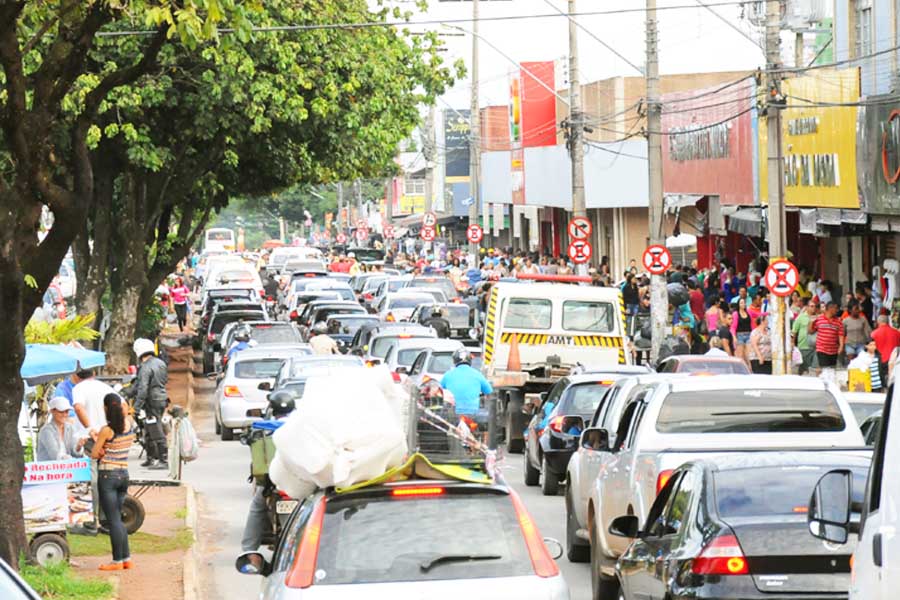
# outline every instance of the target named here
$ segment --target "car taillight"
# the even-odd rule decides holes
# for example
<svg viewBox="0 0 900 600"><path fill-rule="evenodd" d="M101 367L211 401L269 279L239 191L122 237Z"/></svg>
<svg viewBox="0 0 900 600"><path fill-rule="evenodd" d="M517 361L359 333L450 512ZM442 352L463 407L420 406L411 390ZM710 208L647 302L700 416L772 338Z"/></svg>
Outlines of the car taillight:
<svg viewBox="0 0 900 600"><path fill-rule="evenodd" d="M370 301L373 299L373 295L369 293L365 293L364 292L363 297L365 300Z"/></svg>
<svg viewBox="0 0 900 600"><path fill-rule="evenodd" d="M562 428L565 417L563 416L558 416L553 418L549 422L549 428L553 431L558 433L562 433Z"/></svg>
<svg viewBox="0 0 900 600"><path fill-rule="evenodd" d="M442 495L446 492L443 487L431 486L429 487L406 487L394 489L391 493L392 497L397 498L422 497L432 497Z"/></svg>
<svg viewBox="0 0 900 600"><path fill-rule="evenodd" d="M692 561L692 573L700 575L748 575L749 571L746 559L736 537L732 534L725 534L715 538L704 548L699 556Z"/></svg>
<svg viewBox="0 0 900 600"><path fill-rule="evenodd" d="M237 386L229 385L225 385L223 392L225 397L242 397L242 394Z"/></svg>
<svg viewBox="0 0 900 600"><path fill-rule="evenodd" d="M324 521L326 505L326 501L324 497L319 500L312 513L304 531L295 560L285 580L286 586L290 588L309 588L313 583L317 558L321 536L322 525Z"/></svg>
<svg viewBox="0 0 900 600"><path fill-rule="evenodd" d="M296 310L292 311L291 311L290 315L289 315L291 319L296 319L298 316L298 314Z"/></svg>
<svg viewBox="0 0 900 600"><path fill-rule="evenodd" d="M271 296L266 296L266 301L269 302L274 302L274 298Z"/></svg>
<svg viewBox="0 0 900 600"><path fill-rule="evenodd" d="M656 491L657 495L667 483L672 476L673 470L665 470L660 472L657 478L656 485Z"/></svg>
<svg viewBox="0 0 900 600"><path fill-rule="evenodd" d="M276 490L279 497L283 500L291 500L292 498L285 492L281 490Z"/></svg>
<svg viewBox="0 0 900 600"><path fill-rule="evenodd" d="M515 492L511 492L510 497L514 507L520 527L522 531L535 574L542 578L554 577L559 574L559 570L554 560L550 555L534 522L521 500Z"/></svg>
<svg viewBox="0 0 900 600"><path fill-rule="evenodd" d="M395 383L400 383L401 381L401 377L399 373L395 372L391 372L392 378Z"/></svg>

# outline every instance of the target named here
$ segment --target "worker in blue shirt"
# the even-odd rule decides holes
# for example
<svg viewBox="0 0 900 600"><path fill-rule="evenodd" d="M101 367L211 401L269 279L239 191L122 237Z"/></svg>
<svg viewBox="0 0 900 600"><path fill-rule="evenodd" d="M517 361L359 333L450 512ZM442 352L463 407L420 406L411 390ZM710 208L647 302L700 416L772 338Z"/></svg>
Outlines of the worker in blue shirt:
<svg viewBox="0 0 900 600"><path fill-rule="evenodd" d="M480 398L482 394L491 394L493 390L490 384L480 371L471 366L472 358L471 353L463 347L454 352L453 359L455 367L444 374L441 380L441 387L451 392L455 401L455 410L458 415L465 415L473 418L478 422L486 422L487 418L486 411L481 410Z"/></svg>

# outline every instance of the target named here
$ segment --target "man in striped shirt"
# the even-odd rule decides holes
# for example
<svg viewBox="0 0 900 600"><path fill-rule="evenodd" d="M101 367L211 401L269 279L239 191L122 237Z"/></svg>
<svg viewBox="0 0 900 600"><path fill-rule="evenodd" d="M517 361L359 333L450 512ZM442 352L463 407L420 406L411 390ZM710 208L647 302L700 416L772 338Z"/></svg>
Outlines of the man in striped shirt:
<svg viewBox="0 0 900 600"><path fill-rule="evenodd" d="M843 350L845 341L845 331L841 319L837 317L838 305L833 301L827 303L824 313L815 320L810 322L809 329L810 333L817 333L816 344L816 352L818 360L818 374L825 368L835 368L837 364L837 359Z"/></svg>

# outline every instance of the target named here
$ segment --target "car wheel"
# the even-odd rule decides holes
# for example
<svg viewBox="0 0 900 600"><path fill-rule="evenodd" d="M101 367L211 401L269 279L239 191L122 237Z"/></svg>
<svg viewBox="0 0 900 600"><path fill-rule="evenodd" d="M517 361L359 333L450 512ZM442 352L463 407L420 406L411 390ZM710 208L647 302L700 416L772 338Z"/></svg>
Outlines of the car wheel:
<svg viewBox="0 0 900 600"><path fill-rule="evenodd" d="M525 439L513 439L512 436L515 429L514 421L511 407L512 403L507 404L507 411L505 432L506 438L506 449L508 454L513 454L525 452Z"/></svg>
<svg viewBox="0 0 900 600"><path fill-rule="evenodd" d="M590 536L591 540L591 558L590 562L591 570L592 600L618 600L618 594L619 590L618 581L603 574L601 552L598 545L594 531L594 526L592 523Z"/></svg>
<svg viewBox="0 0 900 600"><path fill-rule="evenodd" d="M221 437L222 441L233 441L234 437L233 429L229 427L224 426L224 423L221 427Z"/></svg>
<svg viewBox="0 0 900 600"><path fill-rule="evenodd" d="M546 457L542 458L542 478L541 491L544 496L554 496L558 494L559 488L559 476L553 472L549 467Z"/></svg>
<svg viewBox="0 0 900 600"><path fill-rule="evenodd" d="M527 451L523 452L524 466L524 481L526 486L536 486L539 484L540 476L540 472L531 465Z"/></svg>
<svg viewBox="0 0 900 600"><path fill-rule="evenodd" d="M590 561L590 547L584 541L577 537L576 533L578 526L575 516L569 492L567 488L566 499L566 543L567 559L573 563L585 563Z"/></svg>
<svg viewBox="0 0 900 600"><path fill-rule="evenodd" d="M216 436L221 434L222 428L221 424L218 418L214 418L215 428L215 432Z"/></svg>

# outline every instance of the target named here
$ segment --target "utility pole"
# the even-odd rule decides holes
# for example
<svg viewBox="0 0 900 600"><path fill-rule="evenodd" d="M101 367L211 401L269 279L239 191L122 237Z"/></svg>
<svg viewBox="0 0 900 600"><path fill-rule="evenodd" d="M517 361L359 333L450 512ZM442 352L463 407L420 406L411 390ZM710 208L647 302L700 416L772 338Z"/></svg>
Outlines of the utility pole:
<svg viewBox="0 0 900 600"><path fill-rule="evenodd" d="M781 112L783 97L781 93L781 51L780 0L766 0L766 13L765 42L767 69L767 100L766 111L767 145L768 224L769 261L784 257L787 253L785 234L785 220L784 201ZM777 375L789 373L787 345L788 337L786 331L786 299L773 296L774 309L769 310L775 314L775 323L771 330L773 374Z"/></svg>
<svg viewBox="0 0 900 600"><path fill-rule="evenodd" d="M569 47L569 118L568 123L572 179L572 196L573 206L572 210L575 217L586 217L586 207L584 189L584 129L578 59L578 51L577 24L575 20L576 8L576 0L568 0L568 10L569 14L568 25ZM578 272L582 275L586 274L587 266L583 264L578 266Z"/></svg>
<svg viewBox="0 0 900 600"><path fill-rule="evenodd" d="M341 216L341 213L344 206L343 199L343 186L342 182L337 182L336 186L337 190L338 219L338 226L339 232L344 232ZM350 217L350 212L348 208L347 215L347 229L349 229Z"/></svg>
<svg viewBox="0 0 900 600"><path fill-rule="evenodd" d="M386 224L392 224L394 193L393 178L389 177L386 181L385 210L384 216ZM384 241L387 248L392 248L393 244L393 240L388 240L386 237Z"/></svg>
<svg viewBox="0 0 900 600"><path fill-rule="evenodd" d="M657 17L656 0L646 0L646 76L649 185L649 244L665 244L663 228L663 207L662 152L661 133L662 127L659 79ZM666 327L668 319L668 297L665 277L661 275L651 275L650 287L651 305L651 364L655 364L658 358L661 345L666 333Z"/></svg>
<svg viewBox="0 0 900 600"><path fill-rule="evenodd" d="M800 68L804 67L804 35L803 31L797 31L795 34L795 58L794 56L795 63L795 67Z"/></svg>
<svg viewBox="0 0 900 600"><path fill-rule="evenodd" d="M429 106L428 116L424 127L423 154L425 161L425 187L424 191L425 197L424 207L426 212L431 212L433 208L434 184L434 169L436 157L435 146L435 106Z"/></svg>
<svg viewBox="0 0 900 600"><path fill-rule="evenodd" d="M469 208L469 226L478 224L478 216L480 192L480 121L479 98L479 43L480 39L479 28L479 0L472 0L472 16L473 20L472 41L471 88L470 119L470 163L469 174L471 201ZM477 260L478 254L478 244L469 243L469 253Z"/></svg>

